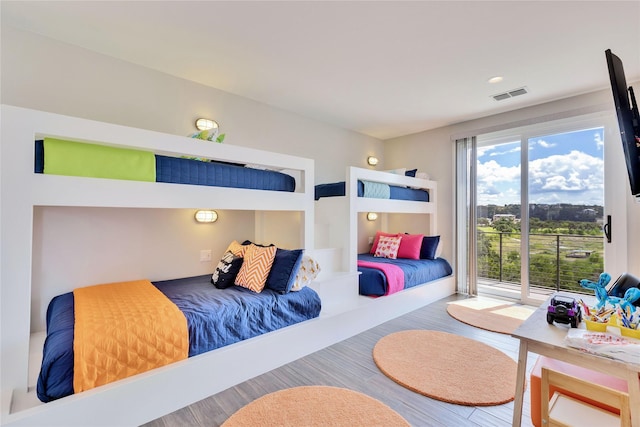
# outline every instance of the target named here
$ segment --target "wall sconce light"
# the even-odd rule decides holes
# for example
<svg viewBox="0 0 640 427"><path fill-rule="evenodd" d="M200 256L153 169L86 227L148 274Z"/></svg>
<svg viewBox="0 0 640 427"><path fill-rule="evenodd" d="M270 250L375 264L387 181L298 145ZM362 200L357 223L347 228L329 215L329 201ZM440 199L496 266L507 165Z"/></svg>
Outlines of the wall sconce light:
<svg viewBox="0 0 640 427"><path fill-rule="evenodd" d="M378 214L374 212L368 212L367 215L367 220L372 221L373 221L377 220L378 216Z"/></svg>
<svg viewBox="0 0 640 427"><path fill-rule="evenodd" d="M371 166L375 166L377 165L379 161L377 157L373 156L369 156L367 159L367 163Z"/></svg>
<svg viewBox="0 0 640 427"><path fill-rule="evenodd" d="M205 130L216 129L219 127L218 123L215 121L211 119L202 118L198 118L195 123L196 128L201 131Z"/></svg>
<svg viewBox="0 0 640 427"><path fill-rule="evenodd" d="M199 223L212 223L218 220L218 215L216 211L212 210L198 210L195 214L195 220Z"/></svg>

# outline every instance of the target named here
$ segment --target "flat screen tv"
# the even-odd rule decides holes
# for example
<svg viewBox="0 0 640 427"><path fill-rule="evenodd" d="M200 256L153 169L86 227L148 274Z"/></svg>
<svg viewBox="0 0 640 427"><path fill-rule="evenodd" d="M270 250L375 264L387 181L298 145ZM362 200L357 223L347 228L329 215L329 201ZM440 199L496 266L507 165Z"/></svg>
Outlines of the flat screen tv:
<svg viewBox="0 0 640 427"><path fill-rule="evenodd" d="M605 52L614 100L626 163L632 195L636 196L640 196L640 116L632 86L627 86L622 62L619 57L612 53L609 48Z"/></svg>

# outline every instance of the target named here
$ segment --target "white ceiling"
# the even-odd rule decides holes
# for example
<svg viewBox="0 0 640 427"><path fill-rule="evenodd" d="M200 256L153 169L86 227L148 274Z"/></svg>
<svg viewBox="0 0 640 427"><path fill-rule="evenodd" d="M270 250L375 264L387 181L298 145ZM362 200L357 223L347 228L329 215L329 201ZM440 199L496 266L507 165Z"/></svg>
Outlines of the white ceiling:
<svg viewBox="0 0 640 427"><path fill-rule="evenodd" d="M383 139L387 139L609 87L604 50L609 48L623 60L628 82L640 80L640 1L550 1L331 1L231 2L209 1L1 1L2 24L14 26L216 88L321 121ZM529 94L497 102L491 95L526 86ZM488 84L488 78L498 75L505 77L502 83Z"/></svg>

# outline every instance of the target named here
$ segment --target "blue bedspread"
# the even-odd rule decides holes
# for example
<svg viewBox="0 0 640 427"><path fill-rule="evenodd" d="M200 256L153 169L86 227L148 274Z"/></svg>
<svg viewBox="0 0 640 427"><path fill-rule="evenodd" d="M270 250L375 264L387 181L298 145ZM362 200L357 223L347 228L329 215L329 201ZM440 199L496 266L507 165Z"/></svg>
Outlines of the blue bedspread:
<svg viewBox="0 0 640 427"><path fill-rule="evenodd" d="M393 185L389 187L390 194L388 199L399 200L421 201L428 202L429 200L429 191ZM315 200L318 200L323 197L345 196L345 181L326 184L319 184L315 186ZM362 181L358 181L358 197L364 197L364 185Z"/></svg>
<svg viewBox="0 0 640 427"><path fill-rule="evenodd" d="M187 319L189 334L189 357L193 356L319 316L321 305L320 299L316 292L306 286L300 291L282 295L267 289L258 294L244 288L233 286L226 289L218 289L211 284L210 275L159 282L153 284L178 306ZM47 336L44 347L42 366L37 385L37 394L39 399L46 402L73 394L73 365L74 303L73 292L54 297L47 310Z"/></svg>
<svg viewBox="0 0 640 427"><path fill-rule="evenodd" d="M358 259L364 261L386 263L395 265L403 269L405 282L404 289L408 288L444 277L448 276L452 274L452 268L448 262L442 258L437 258L433 260L427 259L391 259L376 257L370 254L359 254ZM359 277L359 293L363 295L376 296L380 296L385 295L387 284L386 278L381 271L373 268L357 267L361 273Z"/></svg>
<svg viewBox="0 0 640 427"><path fill-rule="evenodd" d="M244 166L220 162L209 162L156 155L156 181L160 182L239 188L295 192L295 180L292 176L276 171L249 168Z"/></svg>

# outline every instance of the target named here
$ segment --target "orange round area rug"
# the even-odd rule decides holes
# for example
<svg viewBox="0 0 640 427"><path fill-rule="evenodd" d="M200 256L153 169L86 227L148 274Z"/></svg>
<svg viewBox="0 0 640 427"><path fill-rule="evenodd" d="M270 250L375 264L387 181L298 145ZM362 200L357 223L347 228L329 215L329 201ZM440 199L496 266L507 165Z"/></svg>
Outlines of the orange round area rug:
<svg viewBox="0 0 640 427"><path fill-rule="evenodd" d="M338 426L410 426L407 421L385 404L364 394L347 389L325 386L302 386L268 394L250 403L239 410L223 423L222 427L257 426L303 426L307 427Z"/></svg>
<svg viewBox="0 0 640 427"><path fill-rule="evenodd" d="M427 330L408 330L391 334L380 339L373 349L373 357L376 364L383 373L399 384L418 393L435 399L460 405L475 406L486 406L504 404L514 399L516 382L517 363L504 353L490 346L475 340L444 332Z"/></svg>

